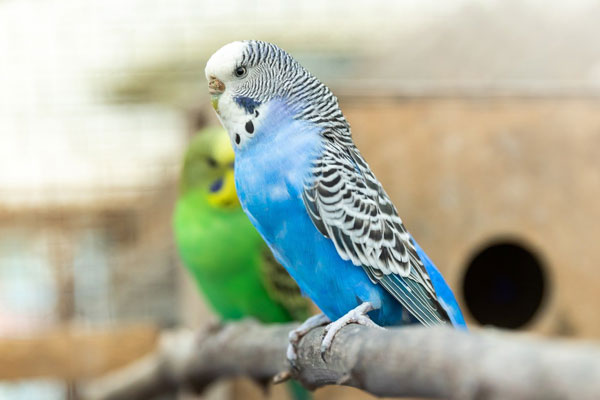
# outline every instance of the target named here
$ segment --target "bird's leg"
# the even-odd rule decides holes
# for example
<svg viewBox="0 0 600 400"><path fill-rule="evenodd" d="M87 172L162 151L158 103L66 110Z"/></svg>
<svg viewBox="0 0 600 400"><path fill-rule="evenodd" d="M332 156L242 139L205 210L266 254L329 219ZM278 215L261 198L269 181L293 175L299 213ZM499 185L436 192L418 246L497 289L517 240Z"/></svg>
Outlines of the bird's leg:
<svg viewBox="0 0 600 400"><path fill-rule="evenodd" d="M288 336L289 342L287 349L286 355L288 360L293 367L297 358L296 348L300 341L302 337L315 328L330 323L331 321L325 314L321 313L316 315L312 316L305 321L297 328L291 331Z"/></svg>
<svg viewBox="0 0 600 400"><path fill-rule="evenodd" d="M321 344L321 357L325 362L325 354L329 349L336 334L345 326L352 323L375 328L384 329L372 321L367 314L369 312L376 309L370 302L365 302L351 310L342 317L326 326L324 331L325 335Z"/></svg>

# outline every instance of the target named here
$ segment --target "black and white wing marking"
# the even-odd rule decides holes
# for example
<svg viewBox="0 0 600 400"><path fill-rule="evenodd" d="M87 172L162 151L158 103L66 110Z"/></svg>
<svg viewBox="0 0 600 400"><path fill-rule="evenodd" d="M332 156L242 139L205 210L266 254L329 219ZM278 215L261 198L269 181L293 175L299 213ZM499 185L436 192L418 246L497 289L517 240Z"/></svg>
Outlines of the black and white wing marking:
<svg viewBox="0 0 600 400"><path fill-rule="evenodd" d="M296 283L281 264L277 261L268 247L265 244L261 254L260 270L265 289L273 301L282 305L294 320L302 321L309 317L311 312L309 299L304 297Z"/></svg>
<svg viewBox="0 0 600 400"><path fill-rule="evenodd" d="M312 166L311 180L304 186L303 199L308 212L314 224L321 233L332 240L340 256L356 265L362 266L372 281L380 284L400 302L405 309L424 325L449 323L448 316L439 303L429 277L394 206L355 146L347 143L341 143L336 140L326 140L324 153Z"/></svg>

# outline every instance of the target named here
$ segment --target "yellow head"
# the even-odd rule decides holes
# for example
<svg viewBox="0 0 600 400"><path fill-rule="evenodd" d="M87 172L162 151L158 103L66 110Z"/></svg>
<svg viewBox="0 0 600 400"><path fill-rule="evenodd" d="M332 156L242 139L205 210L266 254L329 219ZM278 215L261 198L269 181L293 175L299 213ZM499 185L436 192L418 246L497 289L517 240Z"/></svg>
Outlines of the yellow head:
<svg viewBox="0 0 600 400"><path fill-rule="evenodd" d="M233 168L234 158L234 153L231 147L228 135L223 128L212 127L200 131L192 140L186 153L180 183L180 190L182 195L191 190L199 190L205 193L207 200L212 206L222 208L231 208L240 206L236 193Z"/></svg>

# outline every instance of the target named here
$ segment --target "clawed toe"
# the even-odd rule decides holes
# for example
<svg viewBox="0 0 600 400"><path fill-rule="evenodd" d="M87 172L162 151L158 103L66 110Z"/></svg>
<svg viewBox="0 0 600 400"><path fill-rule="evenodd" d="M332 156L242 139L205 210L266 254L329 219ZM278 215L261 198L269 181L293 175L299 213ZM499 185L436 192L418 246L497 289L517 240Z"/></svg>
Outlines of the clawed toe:
<svg viewBox="0 0 600 400"><path fill-rule="evenodd" d="M297 347L301 339L309 332L316 327L321 326L330 322L329 318L323 314L319 314L309 318L302 324L297 328L289 332L288 337L289 343L286 352L286 356L292 367L295 367L295 363L297 359Z"/></svg>
<svg viewBox="0 0 600 400"><path fill-rule="evenodd" d="M286 357L289 363L293 366L295 365L295 361L297 360L297 353L295 347L296 346L291 343L289 343L287 347L286 353Z"/></svg>
<svg viewBox="0 0 600 400"><path fill-rule="evenodd" d="M353 309L340 318L326 326L324 330L324 336L320 348L320 352L322 360L325 361L326 354L331 347L333 341L336 334L346 325L353 323L369 327L382 328L371 320L367 314L368 312L373 310L374 308L371 303L366 302Z"/></svg>
<svg viewBox="0 0 600 400"><path fill-rule="evenodd" d="M326 362L325 357L327 352L330 348L331 346L336 332L334 330L328 329L334 323L332 323L325 328L324 335L321 343L320 350L320 355L322 360Z"/></svg>
<svg viewBox="0 0 600 400"><path fill-rule="evenodd" d="M357 321L353 321L354 323L368 327L380 329L384 329L371 320L368 316L364 315L360 315L356 320Z"/></svg>
<svg viewBox="0 0 600 400"><path fill-rule="evenodd" d="M324 329L323 337L320 348L320 354L323 361L326 361L325 357L331 346L336 334L345 326L351 323L355 323L360 325L382 329L382 328L372 321L366 313L375 309L370 302L365 302L350 311L336 321L331 322L323 313L309 318L297 328L289 332L288 337L289 343L286 352L286 356L292 367L296 367L297 355L297 347L302 337L316 327L323 325L330 322Z"/></svg>

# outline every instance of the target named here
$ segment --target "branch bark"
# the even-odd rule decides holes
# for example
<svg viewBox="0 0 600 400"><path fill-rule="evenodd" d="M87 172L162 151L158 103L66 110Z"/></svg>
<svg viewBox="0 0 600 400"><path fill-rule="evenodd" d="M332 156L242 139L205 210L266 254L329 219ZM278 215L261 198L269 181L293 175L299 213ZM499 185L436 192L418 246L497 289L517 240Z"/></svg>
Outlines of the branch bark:
<svg viewBox="0 0 600 400"><path fill-rule="evenodd" d="M333 384L353 386L379 396L440 397L458 399L524 399L557 398L591 399L600 397L600 347L596 344L544 339L539 337L488 330L464 332L441 327L437 328L412 327L377 330L351 325L339 332L324 362L320 356L319 347L323 332L322 328L313 330L301 341L298 351L298 370L293 371L294 377L311 389ZM217 379L244 375L264 384L279 372L288 368L285 356L288 332L296 325L261 325L255 322L244 321L230 324L200 335L182 331L165 334L156 353L123 370L83 386L81 392L89 400L143 399L182 387L190 387L199 391Z"/></svg>

